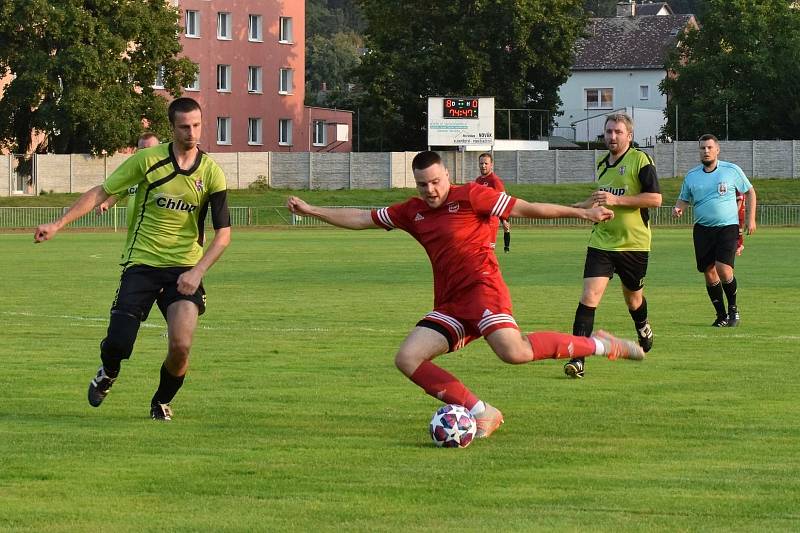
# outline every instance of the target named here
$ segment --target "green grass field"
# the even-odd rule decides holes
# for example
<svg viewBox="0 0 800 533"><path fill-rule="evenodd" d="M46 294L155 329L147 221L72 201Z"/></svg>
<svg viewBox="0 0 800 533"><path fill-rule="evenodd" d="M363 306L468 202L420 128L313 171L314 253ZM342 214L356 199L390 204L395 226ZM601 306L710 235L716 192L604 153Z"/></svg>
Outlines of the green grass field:
<svg viewBox="0 0 800 533"><path fill-rule="evenodd" d="M646 362L588 360L586 380L567 380L556 360L514 367L502 364L482 341L437 360L505 414L506 423L491 437L462 450L437 449L430 442L426 425L438 404L393 368L394 352L405 335L432 306L431 272L423 250L403 232L325 230L237 231L230 249L205 279L210 303L198 329L187 382L173 403L176 418L170 423L151 422L147 412L165 350L164 323L156 310L142 328L135 352L105 403L98 410L87 406L85 389L98 364L98 348L118 278L117 260L124 234L64 232L51 242L33 246L31 234L0 235L2 268L0 320L0 531L145 531L797 531L800 527L800 408L795 364L799 337L796 316L799 229L763 228L747 242L737 267L742 325L737 329L711 329L714 313L693 263L690 229L656 230L646 292L657 342ZM517 229L510 254L499 257L522 330L570 329L580 289L587 229ZM631 337L634 333L615 278L597 314L597 326Z"/></svg>

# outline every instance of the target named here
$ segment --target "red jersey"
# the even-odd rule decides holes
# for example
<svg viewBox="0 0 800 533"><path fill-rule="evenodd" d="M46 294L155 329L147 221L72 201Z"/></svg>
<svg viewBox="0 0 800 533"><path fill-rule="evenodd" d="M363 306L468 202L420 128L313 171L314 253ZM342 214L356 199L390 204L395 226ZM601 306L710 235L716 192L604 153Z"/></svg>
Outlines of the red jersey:
<svg viewBox="0 0 800 533"><path fill-rule="evenodd" d="M504 181L503 183L502 179L493 172L485 176L481 175L476 178L475 182L481 185L487 186L499 192L505 192Z"/></svg>
<svg viewBox="0 0 800 533"><path fill-rule="evenodd" d="M505 192L504 181L492 171L491 173L485 176L481 175L475 179L475 183L489 187L499 192ZM492 224L496 236L499 225L499 219L493 219ZM505 220L508 217L499 217Z"/></svg>
<svg viewBox="0 0 800 533"><path fill-rule="evenodd" d="M434 308L456 301L481 284L499 285L505 288L493 247L496 235L490 220L508 216L517 199L506 194L473 182L462 186L451 185L446 201L438 208L432 209L420 198L415 198L384 208L371 210L372 221L387 230L398 228L410 233L424 248L432 264L434 282Z"/></svg>

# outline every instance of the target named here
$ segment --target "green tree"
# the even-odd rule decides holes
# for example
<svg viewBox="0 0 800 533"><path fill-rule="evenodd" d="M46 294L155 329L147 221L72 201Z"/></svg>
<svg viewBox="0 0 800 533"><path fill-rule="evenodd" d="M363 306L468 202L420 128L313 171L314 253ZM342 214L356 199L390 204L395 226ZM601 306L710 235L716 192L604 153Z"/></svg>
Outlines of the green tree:
<svg viewBox="0 0 800 533"><path fill-rule="evenodd" d="M358 5L352 0L306 0L306 105L329 107L341 109L356 109L356 102L360 97L355 71L360 63L364 45L362 34L365 24Z"/></svg>
<svg viewBox="0 0 800 533"><path fill-rule="evenodd" d="M51 151L57 153L114 151L133 144L146 122L149 128L162 136L168 133L165 98L155 93L152 87L161 66L165 90L176 97L194 78L197 68L189 59L175 57L181 50L179 40L178 10L162 0L4 0L0 5L0 74L14 74L0 101L0 144L18 153ZM32 132L43 133L45 141L31 147Z"/></svg>
<svg viewBox="0 0 800 533"><path fill-rule="evenodd" d="M723 139L787 139L800 137L800 46L800 13L785 0L708 0L700 29L690 29L681 36L679 45L669 59L666 67L676 75L667 77L660 87L669 99L665 134L675 138L677 105L679 139L695 139L701 134L712 133Z"/></svg>
<svg viewBox="0 0 800 533"><path fill-rule="evenodd" d="M548 109L554 114L560 103L557 90L569 77L573 44L586 25L581 0L517 0L512 2L493 0L424 1L420 0L362 0L361 6L368 23L366 38L367 53L359 70L366 95L360 109L362 129L361 143L370 149L385 150L417 149L426 146L427 100L428 96L494 96L496 108L515 108Z"/></svg>
<svg viewBox="0 0 800 533"><path fill-rule="evenodd" d="M360 57L359 52L363 46L362 38L354 32L340 32L328 37L321 35L315 35L306 40L306 105L313 105L342 107L353 87L354 72L360 63Z"/></svg>

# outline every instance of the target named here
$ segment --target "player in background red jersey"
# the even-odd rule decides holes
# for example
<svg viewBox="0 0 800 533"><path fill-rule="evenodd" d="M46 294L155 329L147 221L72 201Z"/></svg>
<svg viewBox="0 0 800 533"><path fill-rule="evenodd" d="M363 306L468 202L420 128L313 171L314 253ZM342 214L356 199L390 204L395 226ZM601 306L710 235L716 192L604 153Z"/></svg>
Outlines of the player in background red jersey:
<svg viewBox="0 0 800 533"><path fill-rule="evenodd" d="M737 256L741 256L744 246L744 230L745 224L746 204L745 195L737 190L736 193L736 198L738 209L739 231L737 243L736 254Z"/></svg>
<svg viewBox="0 0 800 533"><path fill-rule="evenodd" d="M504 184L502 180L498 175L494 173L493 164L493 156L489 153L483 153L479 155L479 168L480 174L475 180L476 183L490 187L500 192L505 192ZM510 228L510 221L506 218L502 218L498 220L502 224L504 232L504 253L509 253L511 237ZM496 233L497 227L497 222L493 219L493 223Z"/></svg>
<svg viewBox="0 0 800 533"><path fill-rule="evenodd" d="M503 423L503 415L498 409L481 400L456 377L432 363L433 358L459 349L482 335L501 361L511 364L521 364L544 359L568 358L578 356L603 355L610 359L642 360L645 354L636 342L618 339L601 330L591 337L582 337L556 332L538 332L522 335L512 315L512 305L508 289L502 277L493 247L496 236L491 221L496 217L556 218L571 217L601 222L612 217L612 211L604 207L578 208L542 203L530 203L473 182L462 186L451 185L448 171L436 152L424 151L415 156L412 167L419 196L383 209L327 208L310 205L298 197L288 197L287 206L294 214L311 216L346 229L398 228L407 232L423 246L431 261L434 281L434 309L422 319L404 340L395 357L396 367L428 394L446 403L460 404L469 409L476 418L478 428L477 437L487 437Z"/></svg>

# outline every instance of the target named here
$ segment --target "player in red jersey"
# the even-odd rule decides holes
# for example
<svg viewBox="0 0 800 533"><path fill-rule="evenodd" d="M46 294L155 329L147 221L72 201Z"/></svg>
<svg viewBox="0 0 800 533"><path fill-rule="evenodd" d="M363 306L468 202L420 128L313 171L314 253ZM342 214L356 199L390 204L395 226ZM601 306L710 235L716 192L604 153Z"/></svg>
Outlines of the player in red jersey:
<svg viewBox="0 0 800 533"><path fill-rule="evenodd" d="M414 157L412 167L419 196L383 209L327 208L310 205L298 197L288 197L287 206L293 213L315 217L334 225L348 229L399 228L409 233L424 247L432 264L434 283L434 309L422 319L404 340L395 357L395 363L399 370L428 394L444 402L463 405L475 415L478 428L476 437L487 437L503 423L503 415L498 409L481 400L453 375L431 362L437 356L460 349L470 342L482 336L501 360L511 364L520 364L538 360L603 355L613 360L619 358L642 360L645 354L636 342L619 339L601 330L589 338L555 332L538 332L522 335L512 315L511 299L493 250L492 218L497 217L559 218L572 217L601 222L612 217L612 212L604 207L578 208L542 203L530 203L473 182L462 186L451 185L448 172L438 154L426 150Z"/></svg>
<svg viewBox="0 0 800 533"><path fill-rule="evenodd" d="M737 247L735 252L737 256L741 256L744 246L744 232L745 224L746 202L744 193L736 190L736 200L738 208L739 232L738 234Z"/></svg>
<svg viewBox="0 0 800 533"><path fill-rule="evenodd" d="M476 183L490 187L500 192L505 192L504 184L501 178L494 173L493 166L493 156L489 153L482 153L479 157L479 168L480 174L475 180ZM510 230L510 221L506 218L492 219L492 223L496 234L498 227L498 221L502 224L504 232L504 252L509 254L511 237Z"/></svg>

